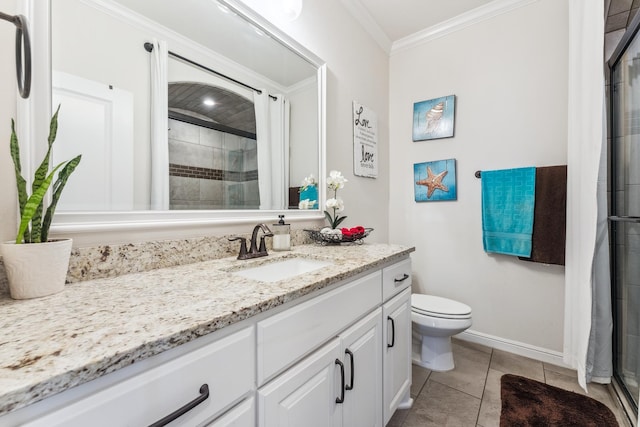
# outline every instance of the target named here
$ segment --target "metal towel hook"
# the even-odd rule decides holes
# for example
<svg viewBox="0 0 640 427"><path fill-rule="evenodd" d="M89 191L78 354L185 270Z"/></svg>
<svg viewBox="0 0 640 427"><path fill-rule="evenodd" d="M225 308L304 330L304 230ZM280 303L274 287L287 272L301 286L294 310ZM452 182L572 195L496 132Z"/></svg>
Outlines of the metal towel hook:
<svg viewBox="0 0 640 427"><path fill-rule="evenodd" d="M30 39L28 30L27 19L22 15L8 15L0 12L0 19L12 22L16 27L16 40L15 44L16 66L16 73L19 92L21 97L25 99L29 97L31 86L31 78L32 72ZM23 62L24 64L24 73L23 70Z"/></svg>

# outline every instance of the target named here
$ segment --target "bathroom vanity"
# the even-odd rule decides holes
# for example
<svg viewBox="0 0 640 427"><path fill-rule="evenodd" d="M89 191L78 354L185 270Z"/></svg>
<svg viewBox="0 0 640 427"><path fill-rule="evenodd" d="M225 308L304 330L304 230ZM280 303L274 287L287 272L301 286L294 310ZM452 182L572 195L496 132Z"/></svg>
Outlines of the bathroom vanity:
<svg viewBox="0 0 640 427"><path fill-rule="evenodd" d="M369 243L359 246L333 246L301 245L263 258L240 261L232 257L67 284L61 293L36 300L16 301L0 298L0 426L136 426L168 424L228 426L385 425L399 405L410 405L411 287L410 247ZM99 126L79 126L116 139L105 143L119 170L104 173L107 190L79 190L79 199L86 203L88 194L124 193L109 178L122 182L133 157L110 146L123 141L110 127L134 123L136 153L151 153L150 121L164 127L167 111L148 111L149 61L161 48L143 51L145 43L155 39L166 41L172 61L184 57L200 71L211 68L246 84L233 89L249 100L257 94L279 94L270 100L291 98L296 114L306 119L290 123L288 156L272 156L268 171L289 171L266 186L274 193L285 193L308 174L325 177L325 122L326 65L321 59L236 0L188 2L177 15L171 10L163 16L180 18L173 23L164 20L158 4L145 10L130 10L118 1L62 2L27 0L20 6L31 22L35 63L53 65L35 74L32 97L18 105L18 132L25 141L44 141L52 104L58 104L60 94L78 93L64 87L99 82L110 68L109 93L132 92L143 107L136 115L150 120L132 120L133 108L121 109L101 101L98 117L117 117ZM53 235L71 234L98 243L111 232L181 235L182 230L196 231L249 221L264 222L265 211L207 210L160 210L147 192L153 173L139 169L151 162L136 162L134 197L116 205L70 206L58 209L52 228ZM138 265L172 264L175 259L202 260L218 249L203 244L185 252L178 249L179 241L160 251L152 241L142 250L127 250L116 254ZM258 27L278 49L286 48L282 69L288 77L298 63L306 70L298 80L285 82L267 74L277 56L256 43L242 49L225 42L254 38ZM95 265L106 275L119 271L119 258L106 246L101 246ZM66 24L70 17L106 46L83 40L90 48L73 53L78 27ZM286 210L287 217L317 223L325 220L319 208ZM231 54L248 52L252 64L258 52L265 52L267 69L252 68ZM119 62L98 63L111 52L126 59L126 74ZM289 274L307 263L298 260L328 263L320 268ZM192 40L191 28L224 32ZM78 263L69 275L84 277L93 266ZM260 267L294 259L298 261L268 270ZM79 115L65 109L69 128ZM285 197L280 197L275 210L286 209ZM120 37L105 37L95 26ZM33 154L46 149L42 144L33 146ZM240 32L232 32L225 26L238 24ZM228 78L214 84L228 89ZM83 135L81 141L104 139ZM221 22L211 26L214 12ZM27 160L37 167L37 155ZM90 154L83 152L83 162L89 162ZM179 31L184 22L191 23L185 31ZM195 83L210 83L199 76ZM100 99L82 95L83 101ZM94 22L77 16L96 17ZM204 16L207 22L193 26ZM87 61L90 52L100 54ZM98 173L89 169L91 179Z"/></svg>
<svg viewBox="0 0 640 427"><path fill-rule="evenodd" d="M246 262L227 258L68 285L62 293L45 298L25 301L0 300L3 343L0 347L0 426L48 426L153 425L180 408L184 410L171 425L253 426L294 426L307 425L356 426L384 426L399 406L410 406L411 364L410 360L411 338L410 297L412 248L383 244L367 244L360 246L321 247L316 245L295 246L293 251ZM272 281L268 272L259 280L245 278L244 271L294 259L320 262L321 267Z"/></svg>

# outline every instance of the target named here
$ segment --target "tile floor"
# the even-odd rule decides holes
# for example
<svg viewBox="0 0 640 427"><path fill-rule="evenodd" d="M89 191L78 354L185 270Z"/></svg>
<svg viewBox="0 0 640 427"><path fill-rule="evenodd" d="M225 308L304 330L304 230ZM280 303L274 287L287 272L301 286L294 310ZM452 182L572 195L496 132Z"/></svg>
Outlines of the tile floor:
<svg viewBox="0 0 640 427"><path fill-rule="evenodd" d="M446 426L467 427L486 427L499 426L501 404L500 397L500 378L502 374L509 373L523 376L574 392L584 393L577 383L575 371L465 341L453 339L453 348L455 369L448 372L435 372L413 365L413 378L411 394L414 399L413 407L408 410L397 410L386 427L442 427ZM621 410L617 407L608 387L600 384L589 384L589 396L606 404L615 414L620 427L630 426Z"/></svg>

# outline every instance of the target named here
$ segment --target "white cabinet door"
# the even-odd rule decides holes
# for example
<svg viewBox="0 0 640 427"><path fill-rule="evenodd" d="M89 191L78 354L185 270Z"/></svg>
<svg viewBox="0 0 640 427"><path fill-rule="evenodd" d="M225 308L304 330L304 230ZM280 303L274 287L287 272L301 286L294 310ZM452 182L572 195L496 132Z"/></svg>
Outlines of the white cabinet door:
<svg viewBox="0 0 640 427"><path fill-rule="evenodd" d="M211 423L206 425L209 427L255 427L255 411L254 398L250 397Z"/></svg>
<svg viewBox="0 0 640 427"><path fill-rule="evenodd" d="M384 410L384 424L387 423L404 398L409 399L409 392L411 381L411 289L408 288L383 305L383 351L384 377L383 382Z"/></svg>
<svg viewBox="0 0 640 427"><path fill-rule="evenodd" d="M383 427L382 415L382 352L380 351L382 343L382 310L379 308L341 334L343 362L345 367L345 392L343 414L343 425L350 427Z"/></svg>
<svg viewBox="0 0 640 427"><path fill-rule="evenodd" d="M336 427L341 426L343 405L336 401L343 396L341 388L341 367L340 340L336 338L323 347L317 350L258 391L258 425L264 427Z"/></svg>

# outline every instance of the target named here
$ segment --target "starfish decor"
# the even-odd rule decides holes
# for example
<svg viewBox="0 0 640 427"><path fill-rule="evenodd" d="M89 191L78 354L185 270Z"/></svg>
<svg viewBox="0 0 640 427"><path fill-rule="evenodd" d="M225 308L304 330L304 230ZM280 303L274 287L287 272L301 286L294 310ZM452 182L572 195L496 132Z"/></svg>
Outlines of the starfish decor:
<svg viewBox="0 0 640 427"><path fill-rule="evenodd" d="M430 167L427 167L427 172L428 176L426 179L417 181L416 184L419 185L423 185L428 188L427 199L431 197L436 189L443 190L441 191L447 192L449 191L448 187L442 183L442 179L447 175L448 171L446 170L437 174L434 174Z"/></svg>

